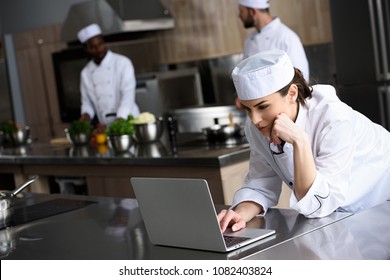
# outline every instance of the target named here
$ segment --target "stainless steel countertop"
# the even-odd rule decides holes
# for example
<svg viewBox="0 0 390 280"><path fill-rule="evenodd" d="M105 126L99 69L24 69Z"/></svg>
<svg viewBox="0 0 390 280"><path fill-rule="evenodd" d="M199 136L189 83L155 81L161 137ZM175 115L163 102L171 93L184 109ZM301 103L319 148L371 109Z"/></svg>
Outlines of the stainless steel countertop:
<svg viewBox="0 0 390 280"><path fill-rule="evenodd" d="M265 218L256 217L247 225L251 227L272 228L276 230L276 234L258 242L229 253L218 253L151 245L149 241L138 207L137 201L133 199L83 196L48 195L23 193L23 197L15 200L15 209L22 209L41 202L59 198L97 202L76 210L17 225L0 230L1 259L90 259L94 260L103 259L140 259L144 260L153 259L241 259L249 258L284 259L288 258L305 259L330 258L334 259L345 258L353 259L368 258L378 259L389 258L390 236L388 217L390 213L390 202L358 214L353 215L348 213L334 213L328 217L317 219L308 219L292 210L288 209L270 209ZM358 250L352 250L348 244L356 245ZM365 254L361 252L363 248L370 250ZM217 206L218 211L225 206ZM369 229L364 227L368 223Z"/></svg>
<svg viewBox="0 0 390 280"><path fill-rule="evenodd" d="M357 260L363 259L368 260L390 260L390 200L377 206L355 214L347 218L314 231L310 233L288 241L277 246L261 252L257 253L247 258L252 260L279 259L296 259L300 260L309 259L346 260L352 259Z"/></svg>

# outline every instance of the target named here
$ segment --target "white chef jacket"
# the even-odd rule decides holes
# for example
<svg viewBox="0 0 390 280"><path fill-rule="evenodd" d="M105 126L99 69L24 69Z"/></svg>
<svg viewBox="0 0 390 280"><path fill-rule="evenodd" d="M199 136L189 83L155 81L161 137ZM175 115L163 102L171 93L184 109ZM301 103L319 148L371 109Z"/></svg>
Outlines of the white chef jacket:
<svg viewBox="0 0 390 280"><path fill-rule="evenodd" d="M293 191L290 198L290 207L294 209L308 217L320 217L325 216L336 210L340 211L355 212L371 207L390 199L390 133L381 126L372 122L366 117L339 100L333 87L328 85L315 85L313 89L313 97L306 100L306 106L300 106L296 124L308 134L317 172L315 180L306 195L299 202ZM263 206L265 213L269 207L276 205L281 191L281 184L283 180L292 190L294 186L293 146L285 142L282 153L276 154L271 151L268 137L263 136L248 119L245 128L246 136L251 147L250 162L250 169L245 179L244 186L235 193L232 205L234 207L242 201L253 201Z"/></svg>
<svg viewBox="0 0 390 280"><path fill-rule="evenodd" d="M130 113L136 118L139 114L139 109L135 101L135 91L136 83L133 64L129 59L122 55L114 53L109 50L99 66L92 60L88 62L81 72L81 112L89 114L93 118L96 113L99 122L108 125L118 117L126 119ZM116 114L116 116L107 116L107 114Z"/></svg>
<svg viewBox="0 0 390 280"><path fill-rule="evenodd" d="M249 34L248 38L244 42L243 52L244 58L246 58L262 51L274 49L279 49L285 51L289 56L292 61L293 65L301 71L305 79L309 82L309 64L301 41L297 34L284 24L281 22L280 18L276 17L259 31L256 30Z"/></svg>

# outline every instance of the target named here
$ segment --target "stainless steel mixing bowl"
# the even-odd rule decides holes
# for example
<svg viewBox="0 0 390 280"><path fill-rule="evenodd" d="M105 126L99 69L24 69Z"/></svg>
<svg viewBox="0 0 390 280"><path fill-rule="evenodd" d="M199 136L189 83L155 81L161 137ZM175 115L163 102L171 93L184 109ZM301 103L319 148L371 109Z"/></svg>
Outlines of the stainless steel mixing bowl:
<svg viewBox="0 0 390 280"><path fill-rule="evenodd" d="M131 135L117 135L113 136L108 136L108 141L109 147L113 149L115 152L120 153L126 152L129 150L133 143L133 140Z"/></svg>
<svg viewBox="0 0 390 280"><path fill-rule="evenodd" d="M28 126L24 126L18 128L10 134L10 137L13 144L17 146L27 144L30 134L30 127Z"/></svg>
<svg viewBox="0 0 390 280"><path fill-rule="evenodd" d="M147 143L154 142L159 140L163 132L164 128L164 122L162 117L159 117L155 122L151 122L142 124L134 124L135 133L133 136L135 140L139 143Z"/></svg>

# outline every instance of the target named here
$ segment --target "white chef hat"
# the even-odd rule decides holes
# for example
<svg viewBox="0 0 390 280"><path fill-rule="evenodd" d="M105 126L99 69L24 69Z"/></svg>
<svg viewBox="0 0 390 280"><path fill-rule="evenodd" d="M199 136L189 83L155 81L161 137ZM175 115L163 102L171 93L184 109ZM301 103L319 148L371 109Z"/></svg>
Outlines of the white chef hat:
<svg viewBox="0 0 390 280"><path fill-rule="evenodd" d="M269 0L239 0L239 4L246 7L258 9L265 9L269 8Z"/></svg>
<svg viewBox="0 0 390 280"><path fill-rule="evenodd" d="M232 77L239 99L244 100L251 100L261 98L276 92L286 86L292 81L295 72L291 60L285 52L280 50L267 50L249 57L238 64L232 71Z"/></svg>
<svg viewBox="0 0 390 280"><path fill-rule="evenodd" d="M98 25L94 23L87 26L82 29L77 33L78 38L82 44L86 42L91 38L102 34L102 32L99 26L100 25Z"/></svg>

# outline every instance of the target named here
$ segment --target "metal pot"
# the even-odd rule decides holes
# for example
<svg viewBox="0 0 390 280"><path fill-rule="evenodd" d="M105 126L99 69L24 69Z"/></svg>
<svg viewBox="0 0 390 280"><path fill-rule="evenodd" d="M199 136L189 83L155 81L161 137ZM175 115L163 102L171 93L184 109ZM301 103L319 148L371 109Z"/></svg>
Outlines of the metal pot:
<svg viewBox="0 0 390 280"><path fill-rule="evenodd" d="M238 124L241 123L245 123L246 117L246 112L243 110L239 110L234 105L230 106L213 106L191 107L193 108L188 107L180 109L176 109L171 112L177 122L178 133L197 133L201 132L203 128L206 128L215 124L220 124L222 125L229 124L230 120L228 116L231 114L234 118L234 122ZM217 118L218 123L214 122Z"/></svg>
<svg viewBox="0 0 390 280"><path fill-rule="evenodd" d="M18 188L12 192L0 192L0 211L8 210L12 206L13 198L22 191L29 185L37 179L39 177L36 175L34 176L32 176L28 181L23 184Z"/></svg>
<svg viewBox="0 0 390 280"><path fill-rule="evenodd" d="M214 143L217 142L224 142L230 139L235 138L239 138L243 136L242 132L242 128L241 126L237 124L230 125L222 125L216 124L212 126L205 128L202 129L203 134L206 136L208 142Z"/></svg>

